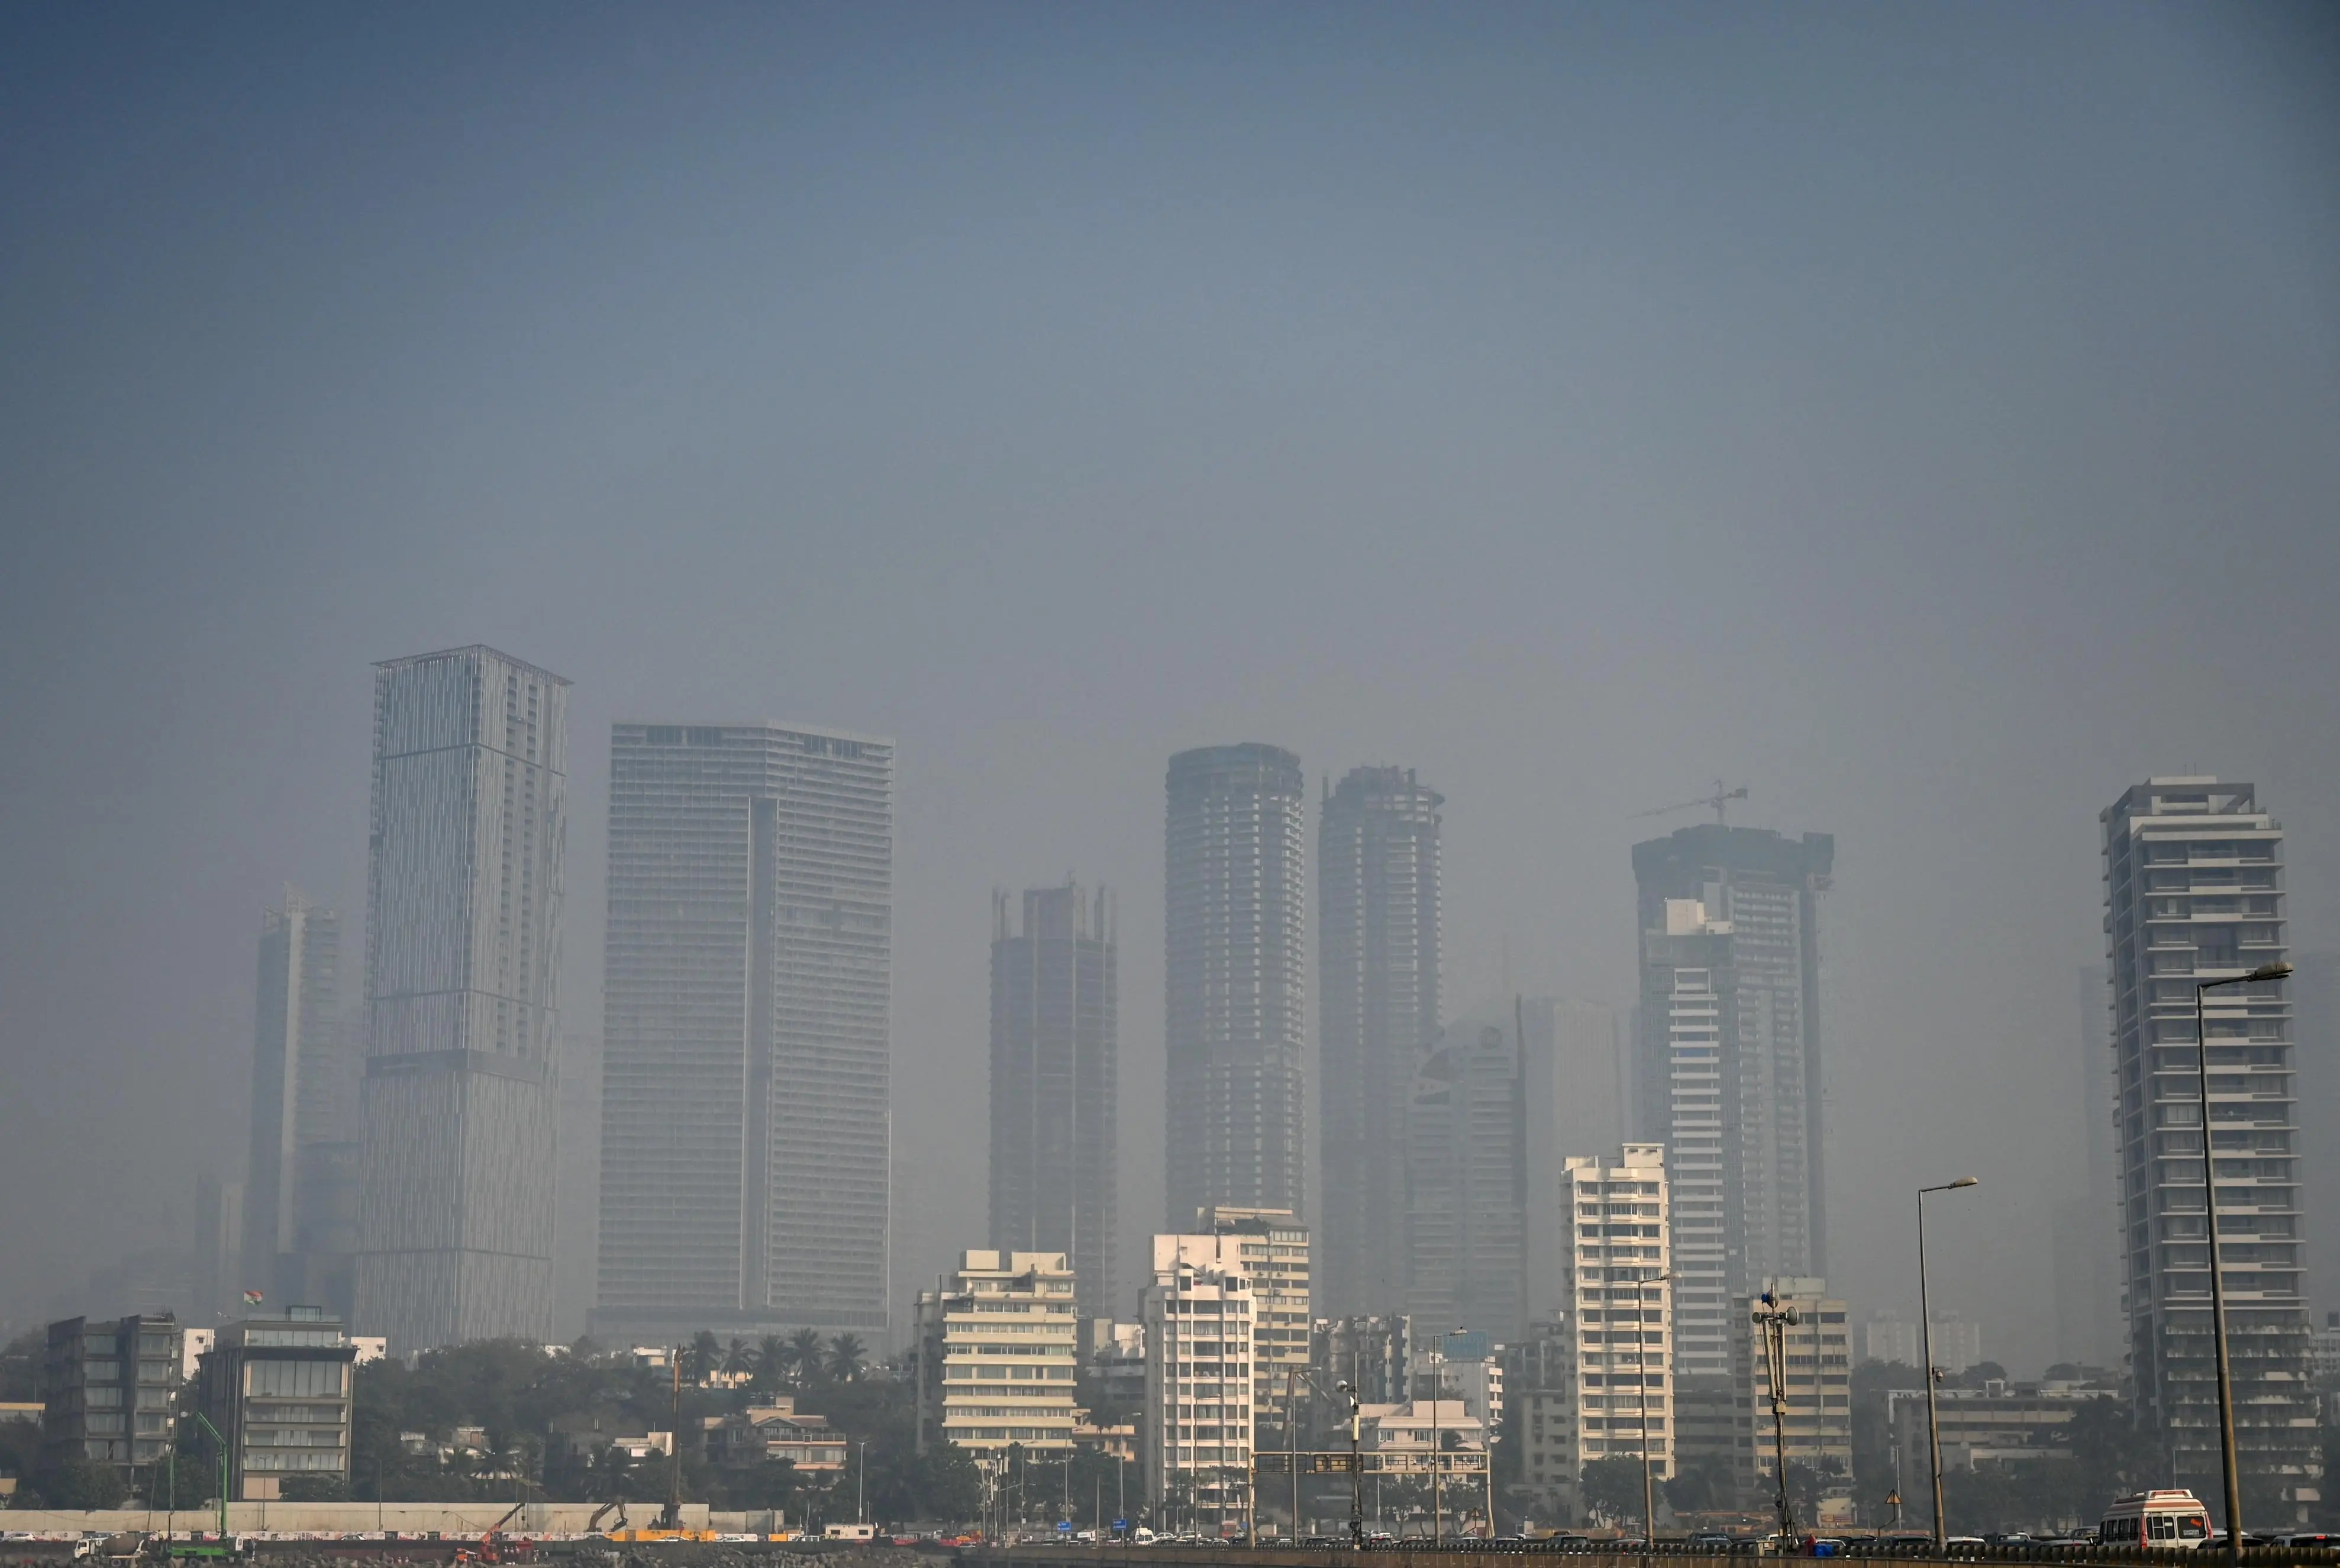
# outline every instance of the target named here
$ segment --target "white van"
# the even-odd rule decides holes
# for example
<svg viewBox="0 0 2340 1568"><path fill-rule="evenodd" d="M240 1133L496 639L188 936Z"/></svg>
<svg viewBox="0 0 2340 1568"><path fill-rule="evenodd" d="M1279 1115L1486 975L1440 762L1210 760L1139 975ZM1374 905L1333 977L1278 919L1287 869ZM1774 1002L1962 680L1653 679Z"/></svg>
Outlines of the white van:
<svg viewBox="0 0 2340 1568"><path fill-rule="evenodd" d="M2176 1550L2199 1549L2208 1544L2210 1527L2206 1508L2189 1490L2162 1488L2120 1498L2110 1506L2097 1530L2099 1544Z"/></svg>

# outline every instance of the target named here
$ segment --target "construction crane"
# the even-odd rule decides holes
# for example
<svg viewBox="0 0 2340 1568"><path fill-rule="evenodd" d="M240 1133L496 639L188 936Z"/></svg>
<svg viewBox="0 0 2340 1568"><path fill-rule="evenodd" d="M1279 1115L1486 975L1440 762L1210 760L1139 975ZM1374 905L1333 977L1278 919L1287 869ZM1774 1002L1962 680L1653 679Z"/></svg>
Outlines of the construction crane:
<svg viewBox="0 0 2340 1568"><path fill-rule="evenodd" d="M1726 789L1722 780L1717 779L1713 794L1687 801L1635 813L1634 818L1651 818L1702 807L1711 809L1716 814L1718 824L1727 824L1727 802L1733 800L1743 800L1749 798L1749 788L1743 785L1733 789Z"/></svg>

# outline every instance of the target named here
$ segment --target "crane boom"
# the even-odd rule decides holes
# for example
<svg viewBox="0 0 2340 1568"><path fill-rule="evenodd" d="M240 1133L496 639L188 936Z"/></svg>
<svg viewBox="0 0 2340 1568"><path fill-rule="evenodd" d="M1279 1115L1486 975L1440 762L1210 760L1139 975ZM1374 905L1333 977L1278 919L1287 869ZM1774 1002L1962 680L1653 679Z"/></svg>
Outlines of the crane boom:
<svg viewBox="0 0 2340 1568"><path fill-rule="evenodd" d="M1718 823L1727 823L1727 802L1749 799L1749 789L1747 785L1727 789L1722 780L1716 779L1714 793L1693 799L1631 814L1637 819L1656 817L1702 807L1715 810Z"/></svg>

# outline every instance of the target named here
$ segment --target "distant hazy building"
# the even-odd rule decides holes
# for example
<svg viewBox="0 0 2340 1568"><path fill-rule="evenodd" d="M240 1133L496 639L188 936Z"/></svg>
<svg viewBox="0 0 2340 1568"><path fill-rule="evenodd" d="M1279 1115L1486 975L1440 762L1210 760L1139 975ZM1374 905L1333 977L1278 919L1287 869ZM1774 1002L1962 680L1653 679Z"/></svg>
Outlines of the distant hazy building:
<svg viewBox="0 0 2340 1568"><path fill-rule="evenodd" d="M1015 1445L1027 1452L1069 1452L1072 1445L1080 1332L1074 1273L1066 1254L971 1249L962 1254L959 1268L917 1297L915 1348L918 1452L946 1442L979 1455L999 1454Z"/></svg>
<svg viewBox="0 0 2340 1568"><path fill-rule="evenodd" d="M2234 978L2286 955L2281 828L2256 802L2255 786L2203 777L2163 777L2129 789L2101 813L2113 1052L2118 1083L2129 1361L2140 1415L2168 1446L2172 1482L2215 1496L2221 1474L2196 1035L2196 986L2204 979ZM2319 1444L2310 1366L2310 1315L2302 1292L2300 1174L2289 982L2225 986L2206 996L2214 1168L2221 1214L2222 1257L2242 1474L2281 1485L2290 1513L2304 1523L2321 1497Z"/></svg>
<svg viewBox="0 0 2340 1568"><path fill-rule="evenodd" d="M2078 1188L2055 1204L2052 1217L2057 1358L2080 1364L2114 1365L2121 1358L2119 1174L2115 1137L2118 1118L2118 1087L2104 1042L2107 1035L2108 995L2104 968L2087 965L2078 974L2081 1026L2073 1037L2077 1048L2068 1058L2073 1107L2086 1133L2069 1141L2081 1166Z"/></svg>
<svg viewBox="0 0 2340 1568"><path fill-rule="evenodd" d="M1570 1305L1568 1282L1575 1242L1571 1216L1551 1196L1557 1193L1567 1157L1586 1150L1613 1147L1630 1140L1623 1095L1627 1064L1613 1011L1598 1004L1549 997L1527 999L1523 1007L1522 1079L1526 1314L1530 1324L1541 1322Z"/></svg>
<svg viewBox="0 0 2340 1568"><path fill-rule="evenodd" d="M2311 1215L2340 1216L2340 955L2327 952L2294 952L2295 1048L2302 1142L2300 1165L2302 1211ZM2313 1303L2340 1304L2340 1245L2310 1245L2305 1255L2305 1296ZM2340 1414L2340 1404L2327 1404L2326 1409Z"/></svg>
<svg viewBox="0 0 2340 1568"><path fill-rule="evenodd" d="M283 1315L253 1318L223 1325L202 1361L196 1403L227 1444L229 1501L273 1500L284 1495L283 1482L294 1478L346 1485L350 1480L352 1369L360 1354L339 1322L314 1307L295 1307Z"/></svg>
<svg viewBox="0 0 2340 1568"><path fill-rule="evenodd" d="M1171 758L1166 776L1166 1211L1173 1229L1204 1207L1221 1204L1303 1212L1304 905L1304 779L1295 755L1270 745L1244 744L1185 751Z"/></svg>
<svg viewBox="0 0 2340 1568"><path fill-rule="evenodd" d="M624 721L612 725L597 1335L678 1344L699 1327L747 1336L806 1325L881 1334L887 1326L893 743L883 739L765 723L663 724Z"/></svg>
<svg viewBox="0 0 2340 1568"><path fill-rule="evenodd" d="M1385 1315L1402 1309L1406 1297L1406 1180L1403 1161L1390 1156L1405 1138L1406 1108L1416 1067L1437 1037L1440 1019L1440 798L1409 769L1378 767L1354 769L1326 797L1321 809L1318 856L1321 1146L1320 1304L1330 1315Z"/></svg>
<svg viewBox="0 0 2340 1568"><path fill-rule="evenodd" d="M104 1321L74 1317L48 1324L39 1384L44 1397L43 1438L45 1454L53 1461L77 1460L115 1468L134 1489L144 1493L173 1444L173 1415L180 1383L179 1325L170 1314L142 1313Z"/></svg>
<svg viewBox="0 0 2340 1568"><path fill-rule="evenodd" d="M1084 1316L1108 1315L1113 1305L1117 1243L1117 1036L1116 953L1112 898L1100 888L1092 899L1069 881L1064 887L1026 890L1023 897L1021 931L1011 930L1006 894L995 895L991 964L990 1094L990 1234L995 1247L1014 1252L1062 1252L1072 1260Z"/></svg>
<svg viewBox="0 0 2340 1568"><path fill-rule="evenodd" d="M355 1292L358 1325L387 1336L395 1354L488 1336L548 1337L551 1326L555 1162L556 986L560 938L565 809L567 680L481 646L388 661L376 667L367 942L362 1180Z"/></svg>
<svg viewBox="0 0 2340 1568"><path fill-rule="evenodd" d="M1145 1412L1139 1435L1145 1465L1145 1494L1160 1518L1217 1535L1225 1526L1243 1520L1250 1508L1254 1429L1253 1301L1250 1275L1237 1269L1185 1261L1172 1236L1155 1237L1155 1269L1142 1299L1146 1374Z"/></svg>
<svg viewBox="0 0 2340 1568"><path fill-rule="evenodd" d="M231 1304L240 1303L243 1285L238 1283L243 1260L243 1189L242 1183L225 1183L207 1171L195 1178L193 1226L190 1259L192 1295L189 1310L190 1322L205 1329L231 1316Z"/></svg>
<svg viewBox="0 0 2340 1568"><path fill-rule="evenodd" d="M1407 1310L1426 1331L1460 1325L1486 1332L1505 1342L1518 1337L1525 1324L1525 1190L1522 1183L1525 1137L1519 1057L1506 1028L1463 1022L1448 1028L1445 1039L1423 1060L1414 1077L1408 1109L1404 1158L1409 1199L1406 1212Z"/></svg>
<svg viewBox="0 0 2340 1568"><path fill-rule="evenodd" d="M273 1300L322 1303L344 1316L350 1311L356 1246L361 1146L354 1136L356 1077L337 1031L342 928L337 913L310 906L288 888L283 908L265 912L260 945L242 1277L238 1288L261 1288ZM215 1296L201 1305L205 1322L218 1306Z"/></svg>
<svg viewBox="0 0 2340 1568"><path fill-rule="evenodd" d="M1765 1277L1819 1275L1825 1261L1817 918L1820 893L1829 886L1834 839L1819 833L1791 839L1771 831L1702 824L1633 848L1640 910L1641 988L1635 1068L1642 1138L1666 1145L1673 1186L1676 1345L1685 1377L1727 1374L1732 1304Z"/></svg>
<svg viewBox="0 0 2340 1568"><path fill-rule="evenodd" d="M1312 1326L1310 1364L1317 1384L1327 1390L1344 1380L1357 1389L1362 1403L1386 1404L1403 1404L1413 1396L1413 1369L1416 1360L1413 1319L1403 1314L1319 1319Z"/></svg>
<svg viewBox="0 0 2340 1568"><path fill-rule="evenodd" d="M1861 1360L1898 1363L1915 1368L1925 1365L1925 1345L1921 1325L1888 1310L1874 1315L1861 1326ZM1948 1375L1958 1375L1984 1361L1980 1324L1954 1315L1935 1317L1932 1325L1933 1365Z"/></svg>

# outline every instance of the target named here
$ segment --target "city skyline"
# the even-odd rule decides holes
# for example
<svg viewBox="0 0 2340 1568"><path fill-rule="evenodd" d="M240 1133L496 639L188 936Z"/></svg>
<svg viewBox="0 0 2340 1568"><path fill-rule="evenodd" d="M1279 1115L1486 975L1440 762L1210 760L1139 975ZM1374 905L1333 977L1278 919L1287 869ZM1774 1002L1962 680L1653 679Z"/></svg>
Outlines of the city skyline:
<svg viewBox="0 0 2340 1568"><path fill-rule="evenodd" d="M8 210L8 572L0 575L0 1099L33 1107L0 1150L0 1186L42 1197L0 1216L0 1315L182 1275L196 1208L214 1239L249 1159L256 925L287 880L344 917L344 997L362 1000L372 660L482 641L571 678L562 1037L603 1037L610 724L638 715L775 715L899 738L891 1014L893 1169L919 1206L893 1268L896 1296L984 1236L988 897L1078 868L1119 893L1125 1219L1167 1219L1165 1126L1133 1087L1166 1083L1163 759L1192 746L1258 738L1304 759L1310 806L1355 762L1403 762L1455 803L1441 827L1443 1012L1502 1024L1515 996L1581 998L1626 1021L1640 995L1631 844L1697 818L1640 815L1746 785L1730 820L1832 830L1842 850L1827 914L1829 1289L1863 1306L1916 1309L1909 1186L1980 1174L1933 1231L1935 1305L1990 1321L1993 1355L2027 1371L2056 1357L2057 1195L2077 1190L2073 976L2104 958L2096 812L2151 773L2251 779L2285 819L2304 1190L2325 1192L2335 1093L2313 959L2340 952L2340 824L2318 806L2340 768L2333 526L2340 479L2333 19L2320 5L1714 13L1651 9L1344 12L1308 1L1270 10L596 12L318 14L287 26L243 12L19 9L0 21ZM564 1335L581 1331L580 1211L558 1196ZM1320 1082L1302 1097L1304 1206L1322 1211ZM2320 1310L2340 1280L2316 1247L2304 1265Z"/></svg>

